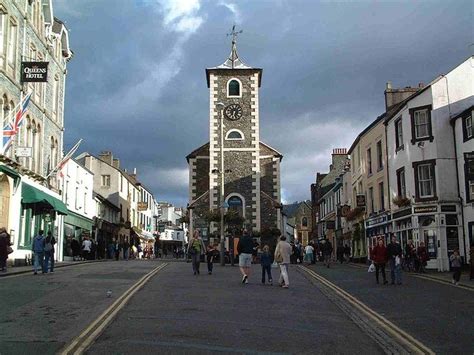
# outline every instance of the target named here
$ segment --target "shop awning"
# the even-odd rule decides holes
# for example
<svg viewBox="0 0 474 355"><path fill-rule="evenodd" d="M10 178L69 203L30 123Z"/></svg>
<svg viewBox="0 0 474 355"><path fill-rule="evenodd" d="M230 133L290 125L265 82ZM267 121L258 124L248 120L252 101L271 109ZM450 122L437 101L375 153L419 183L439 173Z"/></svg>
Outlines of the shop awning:
<svg viewBox="0 0 474 355"><path fill-rule="evenodd" d="M1 172L9 176L14 179L14 187L16 188L19 184L21 179L21 175L11 168L5 165L0 165L0 172Z"/></svg>
<svg viewBox="0 0 474 355"><path fill-rule="evenodd" d="M26 204L30 204L41 203L49 205L53 209L59 214L68 215L68 210L65 204L60 200L55 197L50 195L45 192L23 182L22 187L22 203Z"/></svg>
<svg viewBox="0 0 474 355"><path fill-rule="evenodd" d="M85 230L92 231L93 222L92 220L80 215L70 211L68 211L68 215L65 217L64 222L65 223L72 225L76 227L79 227Z"/></svg>

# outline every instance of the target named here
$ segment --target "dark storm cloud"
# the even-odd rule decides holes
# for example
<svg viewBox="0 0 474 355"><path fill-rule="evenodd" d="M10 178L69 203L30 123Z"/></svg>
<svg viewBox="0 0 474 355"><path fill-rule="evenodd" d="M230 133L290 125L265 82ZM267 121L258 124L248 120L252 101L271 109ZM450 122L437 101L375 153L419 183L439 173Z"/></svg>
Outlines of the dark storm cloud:
<svg viewBox="0 0 474 355"><path fill-rule="evenodd" d="M350 145L357 134L384 109L383 91L386 81L391 80L395 86L407 86L429 81L442 72L446 72L468 56L472 35L470 3L466 1L440 2L366 2L262 1L214 1L182 0L98 1L56 0L56 16L66 21L71 30L70 42L76 56L69 62L66 101L66 148L82 137L86 139L82 149L95 153L105 149L112 150L130 170L137 166L140 179L154 191L159 200L166 199L182 205L187 201L187 166L184 157L191 151L208 140L209 104L204 69L222 63L230 50L230 43L225 34L234 22L245 30L238 40L239 53L247 64L264 68L260 108L262 139L285 155L282 167L283 198L289 201L309 198L309 184L313 181L315 172L328 170L331 148Z"/></svg>

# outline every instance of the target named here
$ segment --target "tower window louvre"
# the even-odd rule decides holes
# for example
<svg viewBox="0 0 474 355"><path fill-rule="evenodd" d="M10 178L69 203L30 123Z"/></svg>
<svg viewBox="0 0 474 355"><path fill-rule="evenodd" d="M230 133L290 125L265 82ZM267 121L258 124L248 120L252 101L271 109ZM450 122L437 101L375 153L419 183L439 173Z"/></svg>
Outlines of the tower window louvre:
<svg viewBox="0 0 474 355"><path fill-rule="evenodd" d="M234 79L230 81L228 85L228 96L235 96L240 97L240 83L236 80Z"/></svg>

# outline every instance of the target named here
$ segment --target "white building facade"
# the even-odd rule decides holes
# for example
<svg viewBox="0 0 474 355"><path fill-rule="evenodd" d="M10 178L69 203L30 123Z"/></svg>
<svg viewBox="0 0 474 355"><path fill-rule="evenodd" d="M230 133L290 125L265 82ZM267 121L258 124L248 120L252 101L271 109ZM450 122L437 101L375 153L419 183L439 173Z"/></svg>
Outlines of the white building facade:
<svg viewBox="0 0 474 355"><path fill-rule="evenodd" d="M428 85L404 101L386 120L387 149L389 170L390 192L389 196L391 203L393 230L403 243L411 238L418 246L422 241L426 244L430 258L427 266L442 271L449 270L449 255L458 248L462 256L466 256L466 250L462 219L461 201L458 190L454 136L450 123L450 119L453 113L463 111L472 105L474 60L471 57L445 75L441 75ZM406 200L405 207L398 207L401 200Z"/></svg>

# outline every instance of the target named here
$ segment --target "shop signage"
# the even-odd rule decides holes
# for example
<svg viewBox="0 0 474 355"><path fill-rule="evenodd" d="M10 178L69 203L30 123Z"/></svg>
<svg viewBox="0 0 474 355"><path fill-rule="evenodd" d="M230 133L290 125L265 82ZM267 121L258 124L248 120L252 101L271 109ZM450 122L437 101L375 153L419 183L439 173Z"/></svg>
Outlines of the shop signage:
<svg viewBox="0 0 474 355"><path fill-rule="evenodd" d="M366 205L366 196L364 194L360 194L356 196L356 206L359 207L365 207Z"/></svg>
<svg viewBox="0 0 474 355"><path fill-rule="evenodd" d="M335 221L326 221L326 228L329 230L334 230L335 228Z"/></svg>
<svg viewBox="0 0 474 355"><path fill-rule="evenodd" d="M18 157L31 157L32 155L32 148L30 147L18 147L17 149L16 147L15 155Z"/></svg>
<svg viewBox="0 0 474 355"><path fill-rule="evenodd" d="M409 208L399 211L396 212L392 214L392 218L395 219L397 219L411 214L412 210L411 208Z"/></svg>
<svg viewBox="0 0 474 355"><path fill-rule="evenodd" d="M414 207L414 213L428 213L437 212L437 206L424 206L420 207Z"/></svg>
<svg viewBox="0 0 474 355"><path fill-rule="evenodd" d="M370 219L366 221L366 226L368 227L379 224L383 223L387 221L387 215L384 215L380 216Z"/></svg>
<svg viewBox="0 0 474 355"><path fill-rule="evenodd" d="M444 205L442 206L441 207L441 212L456 212L456 205Z"/></svg>
<svg viewBox="0 0 474 355"><path fill-rule="evenodd" d="M21 82L47 82L48 62L21 62Z"/></svg>
<svg viewBox="0 0 474 355"><path fill-rule="evenodd" d="M350 206L348 205L344 205L340 207L340 216L343 217L347 217L348 214L350 210Z"/></svg>
<svg viewBox="0 0 474 355"><path fill-rule="evenodd" d="M145 202L138 202L137 205L137 210L140 211L146 211L148 208L148 204Z"/></svg>

